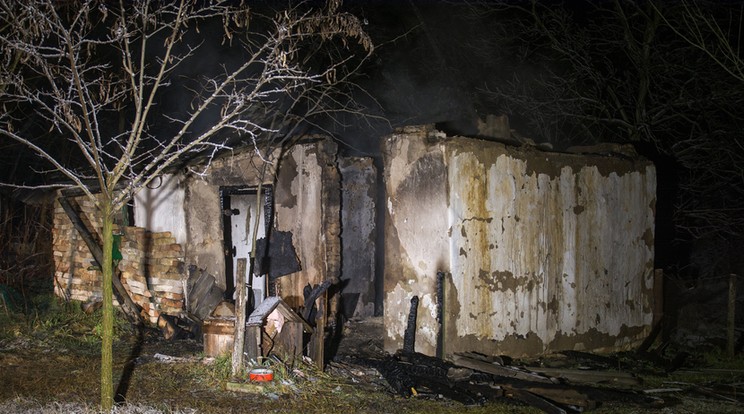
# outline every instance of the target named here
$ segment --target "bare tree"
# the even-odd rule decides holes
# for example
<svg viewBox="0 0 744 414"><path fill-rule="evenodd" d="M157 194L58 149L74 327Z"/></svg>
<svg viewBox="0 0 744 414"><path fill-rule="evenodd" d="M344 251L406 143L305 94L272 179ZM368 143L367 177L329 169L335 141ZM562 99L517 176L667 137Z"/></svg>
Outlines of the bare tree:
<svg viewBox="0 0 744 414"><path fill-rule="evenodd" d="M687 184L688 188L705 193L708 197L722 199L716 206L697 199L688 199L680 201L680 209L693 223L687 227L698 237L719 233L741 237L744 230L744 147L740 137L742 119L739 109L744 99L744 59L740 54L744 25L744 4L721 5L714 2L694 1L682 1L672 10L664 10L654 4L654 9L668 27L688 46L701 55L706 66L714 69L713 74L724 81L714 85L721 87L717 91L727 102L733 102L736 106L718 104L717 114L706 113L706 117L713 120L713 127L697 136L691 136L675 144L675 148L687 165L697 165ZM735 121L724 125L720 121L728 115Z"/></svg>
<svg viewBox="0 0 744 414"><path fill-rule="evenodd" d="M744 4L733 5L738 7L724 9L725 17L715 16L702 8L700 2L692 1L682 1L679 6L683 12L677 15L666 15L658 6L654 5L654 9L671 29L687 43L697 49L708 57L719 67L739 82L744 82L744 60L740 50L744 26ZM706 6L716 6L712 1ZM678 16L682 18L674 18Z"/></svg>
<svg viewBox="0 0 744 414"><path fill-rule="evenodd" d="M704 14L695 3L617 1L607 3L586 2L582 7L554 7L535 1L527 5L502 4L496 6L491 2L472 3L473 13L510 13L513 18L503 21L505 37L499 40L517 59L514 79L489 82L482 90L486 97L509 113L521 117L535 139L550 141L559 148L576 143L615 142L633 142L642 144L671 159L679 178L679 188L674 207L674 224L678 234L691 239L731 240L744 234L744 149L738 137L743 119L740 114L744 93L740 79L742 65L737 51L741 35L737 29L738 14L720 10L716 16Z"/></svg>
<svg viewBox="0 0 744 414"><path fill-rule="evenodd" d="M339 11L340 0L331 0L320 10L293 6L273 13L258 11L234 1L109 1L1 0L0 5L0 101L4 109L0 115L0 137L23 145L47 162L47 173L65 180L46 182L41 186L80 189L97 207L103 221L103 321L101 403L103 410L110 410L113 403L112 362L112 236L114 215L141 188L162 173L192 157L201 157L204 166L219 152L248 143L260 157L267 148L285 143L287 125L302 119L312 122L314 115L336 111L355 111L347 87L359 61L372 52L372 44L356 17ZM210 47L241 55L230 61L211 60ZM75 158L53 150L60 140L75 151ZM171 111L166 104L170 99L185 104ZM16 182L15 187L40 186ZM196 65L203 71L193 73Z"/></svg>

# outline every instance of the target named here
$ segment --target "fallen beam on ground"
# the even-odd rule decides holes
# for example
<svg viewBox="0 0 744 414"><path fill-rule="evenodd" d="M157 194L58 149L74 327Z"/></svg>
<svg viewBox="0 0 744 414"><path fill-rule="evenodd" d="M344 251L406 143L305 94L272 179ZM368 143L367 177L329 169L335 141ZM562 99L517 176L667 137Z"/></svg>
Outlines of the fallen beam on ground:
<svg viewBox="0 0 744 414"><path fill-rule="evenodd" d="M547 383L551 383L556 382L547 377L534 372L526 371L512 367L507 367L495 364L485 362L461 355L456 353L449 358L454 364L464 367L495 375L511 378L515 378L523 380Z"/></svg>
<svg viewBox="0 0 744 414"><path fill-rule="evenodd" d="M631 386L639 385L643 382L632 374L620 371L606 371L574 369L554 368L532 367L526 367L530 371L542 374L554 378L558 378L577 383L608 383Z"/></svg>

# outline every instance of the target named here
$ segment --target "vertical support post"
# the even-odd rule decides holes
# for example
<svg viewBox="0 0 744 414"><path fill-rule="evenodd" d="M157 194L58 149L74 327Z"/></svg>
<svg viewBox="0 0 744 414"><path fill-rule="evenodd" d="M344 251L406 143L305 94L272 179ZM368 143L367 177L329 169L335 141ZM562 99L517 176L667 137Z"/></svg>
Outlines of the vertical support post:
<svg viewBox="0 0 744 414"><path fill-rule="evenodd" d="M415 339L416 335L417 315L417 310L419 302L419 297L415 295L411 298L411 302L410 310L407 323L407 327L404 333L404 338L403 349L404 353L415 353Z"/></svg>
<svg viewBox="0 0 744 414"><path fill-rule="evenodd" d="M733 273L729 275L728 304L727 327L727 354L729 358L733 358L735 351L735 321L736 303L737 275Z"/></svg>
<svg viewBox="0 0 744 414"><path fill-rule="evenodd" d="M438 323L437 342L436 356L441 359L444 359L444 331L445 327L444 316L444 303L445 299L444 290L444 281L445 275L443 271L438 271L436 277L437 305L437 319Z"/></svg>
<svg viewBox="0 0 744 414"><path fill-rule="evenodd" d="M241 373L243 366L243 352L245 337L246 307L246 272L247 262L246 258L239 258L237 261L237 279L236 284L237 294L235 310L236 317L235 320L233 349L232 360L232 375L236 376Z"/></svg>
<svg viewBox="0 0 744 414"><path fill-rule="evenodd" d="M653 321L652 326L655 327L662 319L664 311L664 278L663 269L654 269L653 292L654 301L653 308Z"/></svg>
<svg viewBox="0 0 744 414"><path fill-rule="evenodd" d="M243 348L245 355L248 359L253 361L260 362L260 358L262 354L260 347L261 335L262 326L249 326L246 327L244 348Z"/></svg>
<svg viewBox="0 0 744 414"><path fill-rule="evenodd" d="M325 359L325 330L327 323L327 315L328 299L327 290L322 293L322 295L318 298L317 305L316 323L315 330L317 342L315 344L315 360L318 367L322 372L324 369Z"/></svg>

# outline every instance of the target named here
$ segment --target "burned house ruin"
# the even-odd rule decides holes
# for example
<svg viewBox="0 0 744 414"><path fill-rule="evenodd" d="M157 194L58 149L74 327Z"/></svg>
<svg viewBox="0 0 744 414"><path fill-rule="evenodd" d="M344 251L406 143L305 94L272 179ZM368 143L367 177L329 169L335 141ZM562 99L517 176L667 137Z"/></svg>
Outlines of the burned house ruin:
<svg viewBox="0 0 744 414"><path fill-rule="evenodd" d="M339 315L360 318L373 316L376 307L384 310L385 349L392 352L401 347L412 296L419 297L416 352L445 356L457 349L492 354L535 355L558 350L616 350L636 344L648 334L654 315L653 251L656 172L652 163L633 154L587 154L546 152L531 146L512 146L481 139L448 136L430 126L404 128L383 139L384 170L380 176L370 158L340 156L337 144L329 138L310 137L281 153L264 154L267 163L251 151L229 153L214 161L201 175L173 171L136 195L129 212L123 212L118 224L121 282L152 323L163 313L175 316L194 311L202 297L215 291L229 300L235 287L236 260L250 256L254 230L263 242L252 284L255 306L267 296L278 296L299 314L306 306L306 289L326 283L332 287L315 301L317 326L337 324ZM59 296L84 301L100 298L100 280L91 255L61 207L56 208L54 223L55 291ZM80 198L74 199L81 217L94 231L101 231L91 204ZM384 274L383 291L375 293L376 274ZM385 200L378 198L377 186L385 186ZM384 232L384 245L378 242L377 232ZM195 287L212 277L209 287Z"/></svg>
<svg viewBox="0 0 744 414"><path fill-rule="evenodd" d="M387 192L385 231L385 347L389 352L401 347L411 297L419 296L416 351L431 355L466 350L489 354L534 355L563 350L617 350L637 344L648 334L653 319L653 270L655 193L656 179L653 164L636 156L555 153L460 137L449 137L428 127L406 128L386 139L385 183ZM437 272L443 274L439 296L437 292Z"/></svg>

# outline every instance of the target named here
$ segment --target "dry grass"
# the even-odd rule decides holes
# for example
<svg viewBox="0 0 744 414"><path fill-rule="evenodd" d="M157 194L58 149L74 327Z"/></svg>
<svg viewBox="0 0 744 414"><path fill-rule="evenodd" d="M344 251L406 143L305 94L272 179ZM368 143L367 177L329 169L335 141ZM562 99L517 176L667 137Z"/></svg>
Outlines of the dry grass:
<svg viewBox="0 0 744 414"><path fill-rule="evenodd" d="M119 389L125 396L124 402L115 409L117 413L239 413L243 412L320 413L425 413L429 414L536 413L535 409L503 403L468 408L455 402L393 396L371 382L364 384L354 384L346 377L318 371L313 366L300 362L291 367L274 361L266 364L275 371L275 380L271 384L250 393L226 391L227 382L246 382L245 376L230 379L229 358L218 358L208 365L200 359L201 345L194 341L167 342L158 340L152 335L139 335L128 330L127 325L119 324L119 336L115 346L115 382L128 385ZM99 315L86 315L73 306L67 306L48 298L47 302L41 301L29 315L0 315L0 413L96 413L99 394L99 339L96 328ZM741 412L742 406L688 395L671 395L681 401L678 405L662 409L645 409L619 404L600 407L596 413L702 413ZM647 383L662 387L664 381L683 380L701 383L711 380L711 376L699 377L668 376L648 379ZM164 363L152 358L157 353L190 358L190 362ZM736 378L726 378L730 381L741 380Z"/></svg>
<svg viewBox="0 0 744 414"><path fill-rule="evenodd" d="M116 410L122 413L217 413L234 412L341 413L417 412L443 413L536 412L511 406L464 407L459 403L400 398L375 388L358 386L341 377L319 371L311 365L300 362L293 366L272 362L266 363L275 371L275 380L259 392L245 393L226 391L227 381L246 381L245 377L229 378L230 362L228 358L218 358L210 364L199 363L200 345L193 341L168 342L156 340L150 335L138 335L120 321L117 326L118 340L115 345L115 381L128 385L118 390L125 393L124 402ZM76 307L60 303L54 298L49 297L38 301L29 314L0 315L0 413L96 413L99 394L99 357L100 339L96 328L100 314L86 315ZM155 353L191 357L192 363L163 363L152 358Z"/></svg>

